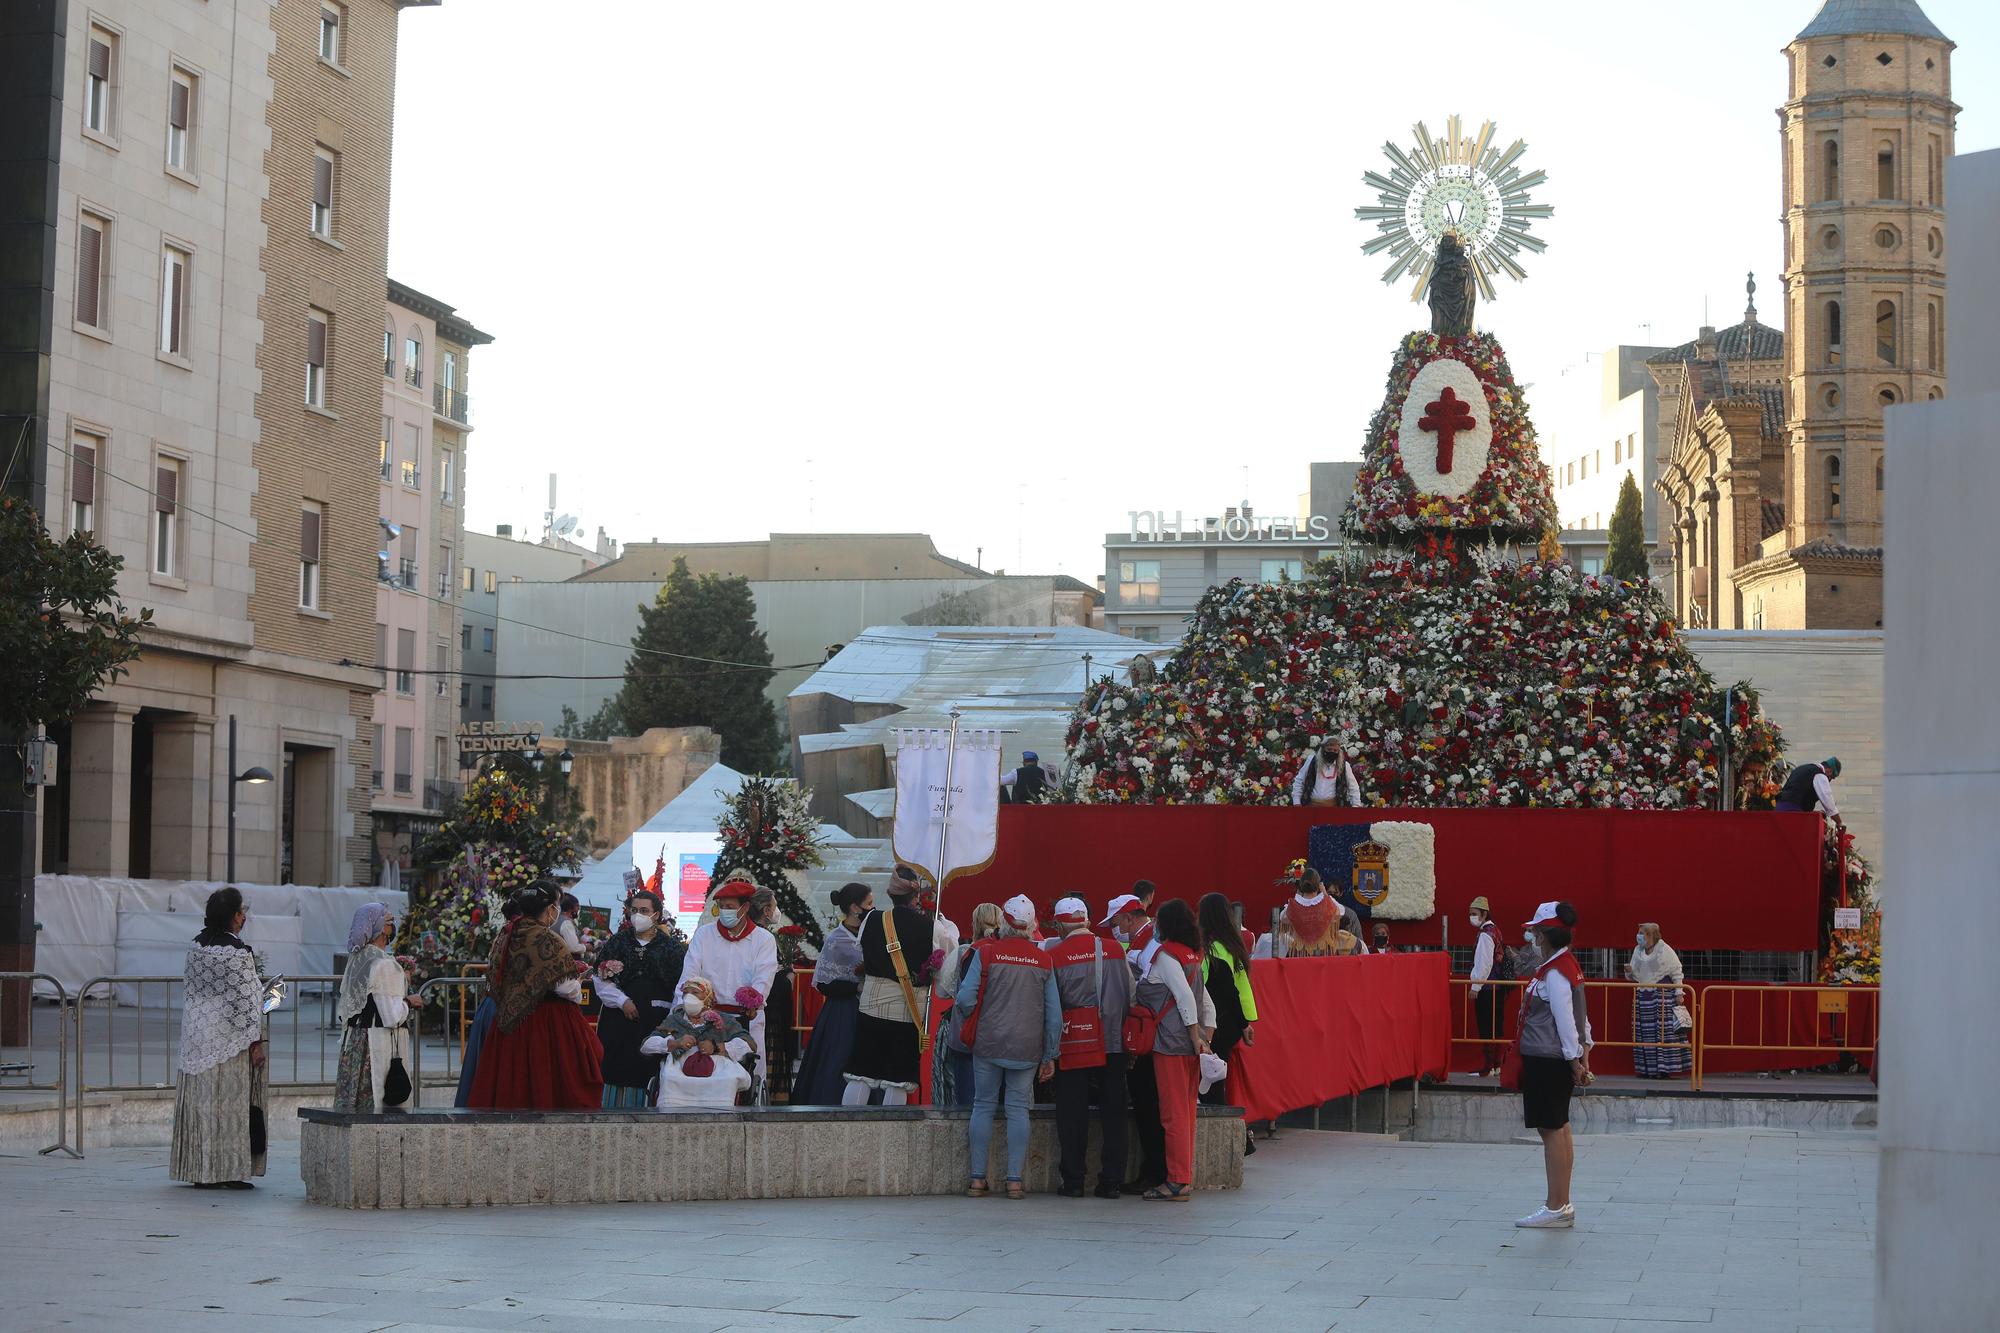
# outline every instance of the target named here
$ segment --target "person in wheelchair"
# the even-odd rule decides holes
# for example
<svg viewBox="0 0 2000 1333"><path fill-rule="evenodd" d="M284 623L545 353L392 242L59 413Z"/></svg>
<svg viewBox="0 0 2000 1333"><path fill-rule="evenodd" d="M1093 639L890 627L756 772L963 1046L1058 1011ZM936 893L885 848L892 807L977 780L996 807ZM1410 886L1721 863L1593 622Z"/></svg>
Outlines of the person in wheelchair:
<svg viewBox="0 0 2000 1333"><path fill-rule="evenodd" d="M643 1054L663 1057L654 1086L654 1105L662 1109L685 1108L725 1109L735 1106L741 1094L752 1087L757 1051L743 1022L715 1008L713 987L703 978L684 979L681 1005L666 1017L640 1047Z"/></svg>

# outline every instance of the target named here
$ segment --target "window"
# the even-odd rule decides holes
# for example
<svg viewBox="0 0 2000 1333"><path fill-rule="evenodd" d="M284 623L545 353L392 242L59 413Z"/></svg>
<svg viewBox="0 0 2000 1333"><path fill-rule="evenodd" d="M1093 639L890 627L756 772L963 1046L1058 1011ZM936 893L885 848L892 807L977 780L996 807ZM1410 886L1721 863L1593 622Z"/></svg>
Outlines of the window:
<svg viewBox="0 0 2000 1333"><path fill-rule="evenodd" d="M421 427L414 424L405 424L406 447L400 463L401 484L416 490L420 485L420 467L418 462L422 449Z"/></svg>
<svg viewBox="0 0 2000 1333"><path fill-rule="evenodd" d="M469 565L461 568L461 590L467 592L472 591L474 582L475 570Z"/></svg>
<svg viewBox="0 0 2000 1333"><path fill-rule="evenodd" d="M433 751L432 774L435 779L443 782L448 771L447 740L442 736L435 736L433 740ZM444 693L444 687L441 681L440 693Z"/></svg>
<svg viewBox="0 0 2000 1333"><path fill-rule="evenodd" d="M495 643L495 631L493 627L483 627L481 633L481 651L488 654L494 653Z"/></svg>
<svg viewBox="0 0 2000 1333"><path fill-rule="evenodd" d="M1263 583L1271 583L1283 581L1299 581L1303 575L1303 562L1299 559L1276 558L1261 560L1259 581Z"/></svg>
<svg viewBox="0 0 2000 1333"><path fill-rule="evenodd" d="M471 688L469 682L461 681L459 685L459 708L468 708L470 704L470 692Z"/></svg>
<svg viewBox="0 0 2000 1333"><path fill-rule="evenodd" d="M419 547L418 528L413 525L405 525L401 527L399 557L399 587L410 590L417 590L419 586Z"/></svg>
<svg viewBox="0 0 2000 1333"><path fill-rule="evenodd" d="M1133 560L1120 562L1118 598L1120 603L1126 605L1155 605L1159 603L1161 566L1159 560Z"/></svg>
<svg viewBox="0 0 2000 1333"><path fill-rule="evenodd" d="M398 727L395 731L395 747L394 792L399 795L410 795L413 787L412 770L414 743L414 732L412 728Z"/></svg>
<svg viewBox="0 0 2000 1333"><path fill-rule="evenodd" d="M454 455L450 449L440 449L438 454L437 477L441 502L448 504L453 503L454 493Z"/></svg>
<svg viewBox="0 0 2000 1333"><path fill-rule="evenodd" d="M1899 198L1896 176L1895 148L1893 143L1885 140L1879 145L1877 153L1877 199L1889 200Z"/></svg>
<svg viewBox="0 0 2000 1333"><path fill-rule="evenodd" d="M1821 200L1825 202L1837 202L1840 198L1840 162L1839 143L1836 138L1827 138L1823 151L1823 166Z"/></svg>
<svg viewBox="0 0 2000 1333"><path fill-rule="evenodd" d="M396 632L396 670L394 686L397 694L414 695L414 665L416 654L416 634L414 630L400 627Z"/></svg>
<svg viewBox="0 0 2000 1333"><path fill-rule="evenodd" d="M323 239L331 239L333 235L333 215L336 161L335 153L323 146L316 146L315 150L313 183L309 216L309 228L312 234Z"/></svg>
<svg viewBox="0 0 2000 1333"><path fill-rule="evenodd" d="M385 415L381 419L381 428L379 458L381 480L386 481L391 480L390 445L393 424L391 418Z"/></svg>
<svg viewBox="0 0 2000 1333"><path fill-rule="evenodd" d="M422 357L423 345L420 335L414 329L405 337L404 348L404 382L412 387L421 387L423 382L422 369Z"/></svg>
<svg viewBox="0 0 2000 1333"><path fill-rule="evenodd" d="M384 729L382 724L372 724L372 768L371 785L373 789L380 790L382 785L383 765L385 756L384 743Z"/></svg>
<svg viewBox="0 0 2000 1333"><path fill-rule="evenodd" d="M170 244L162 247L159 350L170 356L184 359L186 355L186 318L191 257L188 252Z"/></svg>
<svg viewBox="0 0 2000 1333"><path fill-rule="evenodd" d="M1896 365L1898 355L1896 309L1893 301L1883 300L1878 302L1876 309L1876 329L1878 358L1884 365Z"/></svg>
<svg viewBox="0 0 2000 1333"><path fill-rule="evenodd" d="M76 323L100 330L108 329L109 294L108 290L111 224L107 219L86 212L80 215L78 228L77 269L74 315Z"/></svg>
<svg viewBox="0 0 2000 1333"><path fill-rule="evenodd" d="M497 591L497 573L490 569L484 572L483 589L485 593L492 594Z"/></svg>
<svg viewBox="0 0 2000 1333"><path fill-rule="evenodd" d="M383 335L383 364L385 377L393 377L395 370L395 330L391 327L385 327Z"/></svg>
<svg viewBox="0 0 2000 1333"><path fill-rule="evenodd" d="M1140 642L1155 643L1159 642L1159 628L1155 626L1133 626L1130 632L1132 638Z"/></svg>
<svg viewBox="0 0 2000 1333"><path fill-rule="evenodd" d="M169 168L190 174L194 168L194 132L197 77L176 67L170 74L166 148L166 161Z"/></svg>
<svg viewBox="0 0 2000 1333"><path fill-rule="evenodd" d="M1760 595L1753 598L1749 627L1753 630L1762 630L1764 626L1764 598Z"/></svg>
<svg viewBox="0 0 2000 1333"><path fill-rule="evenodd" d="M1936 136L1931 136L1927 156L1927 198L1935 206L1943 201L1943 179L1939 169L1941 150L1940 139Z"/></svg>
<svg viewBox="0 0 2000 1333"><path fill-rule="evenodd" d="M1926 307L1926 368L1934 371L1942 368L1941 320L1940 308L1937 302L1930 301Z"/></svg>
<svg viewBox="0 0 2000 1333"><path fill-rule="evenodd" d="M1878 248L1892 252L1898 245L1900 241L1899 233L1892 227L1885 225L1877 229L1875 238Z"/></svg>
<svg viewBox="0 0 2000 1333"><path fill-rule="evenodd" d="M318 53L320 58L330 64L340 65L344 43L342 7L335 5L323 5L320 13L318 37Z"/></svg>
<svg viewBox="0 0 2000 1333"><path fill-rule="evenodd" d="M493 704L493 686L483 684L480 688L480 706L483 711L491 711Z"/></svg>
<svg viewBox="0 0 2000 1333"><path fill-rule="evenodd" d="M72 432L71 443L70 487L72 532L95 532L94 507L97 472L103 455L103 437L80 430Z"/></svg>
<svg viewBox="0 0 2000 1333"><path fill-rule="evenodd" d="M1579 562L1580 572L1587 576L1602 575L1603 559L1595 556L1581 557Z"/></svg>
<svg viewBox="0 0 2000 1333"><path fill-rule="evenodd" d="M306 501L302 504L300 535L299 607L313 611L321 607L321 548L325 506L313 501Z"/></svg>
<svg viewBox="0 0 2000 1333"><path fill-rule="evenodd" d="M449 688L449 647L444 644L434 644L434 692L437 697L447 697Z"/></svg>
<svg viewBox="0 0 2000 1333"><path fill-rule="evenodd" d="M438 589L437 596L441 599L449 598L451 592L452 552L449 546L439 546L436 576Z"/></svg>
<svg viewBox="0 0 2000 1333"><path fill-rule="evenodd" d="M1896 390L1889 386L1884 386L1878 392L1878 404L1885 408L1893 405L1898 401ZM1934 398L1938 396L1937 390L1933 389L1931 396Z"/></svg>
<svg viewBox="0 0 2000 1333"><path fill-rule="evenodd" d="M1826 458L1825 469L1827 488L1827 512L1830 519L1840 519L1842 515L1841 476L1841 464L1838 455L1833 455Z"/></svg>
<svg viewBox="0 0 2000 1333"><path fill-rule="evenodd" d="M309 311L307 326L306 369L306 401L309 406L325 409L327 402L327 370L330 358L330 335L331 315L327 312L314 308Z"/></svg>
<svg viewBox="0 0 2000 1333"><path fill-rule="evenodd" d="M1828 363L1838 363L1842 346L1842 315L1840 303L1836 301L1831 301L1826 304L1825 323Z"/></svg>
<svg viewBox="0 0 2000 1333"><path fill-rule="evenodd" d="M183 473L183 463L177 459L162 457L156 460L152 529L152 573L170 578L178 574L179 558L178 530L180 521L178 499Z"/></svg>
<svg viewBox="0 0 2000 1333"><path fill-rule="evenodd" d="M91 27L86 47L86 70L84 112L84 128L91 133L108 138L115 134L115 86L113 81L116 64L118 38L104 29Z"/></svg>
<svg viewBox="0 0 2000 1333"><path fill-rule="evenodd" d="M1885 459L1878 456L1875 466L1875 490L1879 493L1884 489L1885 471Z"/></svg>
<svg viewBox="0 0 2000 1333"><path fill-rule="evenodd" d="M462 653L471 651L472 626L468 624L461 624L460 643Z"/></svg>

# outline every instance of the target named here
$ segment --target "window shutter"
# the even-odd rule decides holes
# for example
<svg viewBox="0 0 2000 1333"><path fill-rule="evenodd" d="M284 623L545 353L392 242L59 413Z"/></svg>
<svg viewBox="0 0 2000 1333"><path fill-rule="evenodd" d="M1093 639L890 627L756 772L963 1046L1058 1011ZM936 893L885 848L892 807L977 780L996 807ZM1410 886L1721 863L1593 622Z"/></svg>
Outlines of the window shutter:
<svg viewBox="0 0 2000 1333"><path fill-rule="evenodd" d="M323 367L326 363L326 325L319 319L309 318L308 325L307 360L309 364Z"/></svg>
<svg viewBox="0 0 2000 1333"><path fill-rule="evenodd" d="M93 327L100 327L101 267L104 232L86 222L79 227L78 270L75 310L77 321Z"/></svg>
<svg viewBox="0 0 2000 1333"><path fill-rule="evenodd" d="M402 527L400 541L400 554L402 558L415 561L418 555L418 547L419 543L418 530L414 525L406 525Z"/></svg>
<svg viewBox="0 0 2000 1333"><path fill-rule="evenodd" d="M156 472L155 510L162 515L171 515L176 513L178 473L178 469L168 466L158 466Z"/></svg>
<svg viewBox="0 0 2000 1333"><path fill-rule="evenodd" d="M406 672L414 670L416 651L416 632L409 629L397 629L397 670Z"/></svg>
<svg viewBox="0 0 2000 1333"><path fill-rule="evenodd" d="M88 60L89 75L102 80L109 80L111 55L110 46L93 38L89 43Z"/></svg>
<svg viewBox="0 0 2000 1333"><path fill-rule="evenodd" d="M387 665L387 655L386 640L387 628L384 624L378 623L377 628L376 663L379 668L386 669ZM378 748L377 753L378 763L380 758L379 737L379 724L378 727Z"/></svg>
<svg viewBox="0 0 2000 1333"><path fill-rule="evenodd" d="M73 503L89 505L94 503L94 488L96 455L94 446L78 444L72 450L71 492Z"/></svg>
<svg viewBox="0 0 2000 1333"><path fill-rule="evenodd" d="M325 156L316 156L314 177L313 196L315 204L330 209L333 171L333 162Z"/></svg>
<svg viewBox="0 0 2000 1333"><path fill-rule="evenodd" d="M303 509L301 516L300 551L302 560L309 563L320 562L322 515L317 509Z"/></svg>
<svg viewBox="0 0 2000 1333"><path fill-rule="evenodd" d="M407 789L407 779L411 773L414 735L413 729L398 727L395 733L395 766L394 771L399 780L399 788Z"/></svg>
<svg viewBox="0 0 2000 1333"><path fill-rule="evenodd" d="M188 127L189 116L190 86L175 79L170 85L169 123L174 128L184 130Z"/></svg>
<svg viewBox="0 0 2000 1333"><path fill-rule="evenodd" d="M175 354L183 353L183 321L184 303L183 286L186 266L184 261L176 256L169 260L170 268L170 346L168 350Z"/></svg>

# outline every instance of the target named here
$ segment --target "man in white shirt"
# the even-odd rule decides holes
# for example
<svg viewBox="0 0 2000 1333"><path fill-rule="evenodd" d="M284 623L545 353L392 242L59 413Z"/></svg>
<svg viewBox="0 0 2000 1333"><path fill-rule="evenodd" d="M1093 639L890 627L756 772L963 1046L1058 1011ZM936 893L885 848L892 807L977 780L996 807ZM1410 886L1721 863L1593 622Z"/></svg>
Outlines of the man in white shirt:
<svg viewBox="0 0 2000 1333"><path fill-rule="evenodd" d="M1501 1029L1500 1018L1504 1004L1504 988L1484 983L1510 978L1511 972L1500 929L1492 919L1489 900L1482 894L1471 901L1468 920L1476 933L1475 952L1470 972L1471 982L1470 991L1478 1033L1487 1043L1483 1050L1486 1076L1497 1077L1503 1052L1493 1041Z"/></svg>
<svg viewBox="0 0 2000 1333"><path fill-rule="evenodd" d="M1819 806L1839 826L1843 822L1831 789L1831 784L1842 772L1839 758L1831 756L1817 764L1806 763L1793 767L1774 802L1778 811L1810 811Z"/></svg>
<svg viewBox="0 0 2000 1333"><path fill-rule="evenodd" d="M775 937L752 920L749 908L758 886L747 876L733 876L713 889L711 895L719 910L716 918L699 925L688 945L677 995L684 995L691 980L705 979L714 990L717 1009L744 1024L749 1033L748 1043L737 1037L728 1044L729 1053L739 1060L754 1048L760 1061L767 1059L765 1007L779 966Z"/></svg>
<svg viewBox="0 0 2000 1333"><path fill-rule="evenodd" d="M1334 738L1329 736L1318 742L1315 753L1309 755L1293 781L1291 794L1293 805L1337 806L1358 807L1361 803L1360 788L1353 769Z"/></svg>

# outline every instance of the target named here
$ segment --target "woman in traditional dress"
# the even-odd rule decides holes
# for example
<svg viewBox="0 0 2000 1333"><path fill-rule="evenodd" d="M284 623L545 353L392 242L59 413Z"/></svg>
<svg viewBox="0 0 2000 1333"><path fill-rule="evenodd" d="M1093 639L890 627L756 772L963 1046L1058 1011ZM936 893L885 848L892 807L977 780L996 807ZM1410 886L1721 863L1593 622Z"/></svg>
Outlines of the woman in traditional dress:
<svg viewBox="0 0 2000 1333"><path fill-rule="evenodd" d="M663 900L657 892L641 887L628 896L625 922L599 953L596 988L601 1007L596 1030L602 1047L603 1107L643 1109L650 1105L646 1090L659 1073L660 1060L640 1049L668 1012L682 977L685 941L663 928Z"/></svg>
<svg viewBox="0 0 2000 1333"><path fill-rule="evenodd" d="M471 1091L485 1040L493 1026L496 1009L489 978L482 1000L475 1011L465 1039L459 1080L454 1105L460 1109L470 1106ZM505 900L502 911L503 930L521 915L519 894Z"/></svg>
<svg viewBox="0 0 2000 1333"><path fill-rule="evenodd" d="M265 1174L266 1049L263 1040L262 1008L264 987L253 952L238 936L248 916L240 889L226 887L215 890L205 904L204 926L187 955L169 1177L203 1188L251 1189L249 1178Z"/></svg>
<svg viewBox="0 0 2000 1333"><path fill-rule="evenodd" d="M337 1111L370 1113L383 1108L383 1087L394 1058L402 1058L407 1072L410 1061L409 1018L423 1003L421 996L408 996L408 976L386 947L395 934L394 916L386 906L375 902L358 908L352 920L348 941L348 952L336 1014L344 1029L332 1107Z"/></svg>
<svg viewBox="0 0 2000 1333"><path fill-rule="evenodd" d="M844 1071L853 1043L863 959L855 928L873 905L873 892L866 884L848 883L832 893L832 903L842 919L826 936L814 971L813 984L825 1001L812 1027L808 1044L793 1080L793 1104L829 1106L840 1105L845 1086Z"/></svg>
<svg viewBox="0 0 2000 1333"><path fill-rule="evenodd" d="M495 1005L495 1022L482 1050L468 1102L473 1109L598 1109L602 1098L602 1046L574 999L582 986L575 961L555 927L559 914L559 891L545 879L521 891L522 914L502 932L494 948L488 986Z"/></svg>
<svg viewBox="0 0 2000 1333"><path fill-rule="evenodd" d="M1658 924L1647 922L1640 925L1635 948L1625 969L1626 979L1643 984L1634 991L1634 1040L1639 1043L1677 1043L1684 1040L1675 1017L1682 1004L1683 970L1676 952L1662 940ZM1686 1075L1689 1065L1689 1047L1676 1044L1637 1045L1632 1049L1635 1074L1641 1078L1658 1079Z"/></svg>

